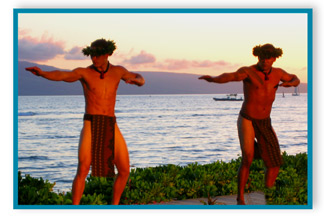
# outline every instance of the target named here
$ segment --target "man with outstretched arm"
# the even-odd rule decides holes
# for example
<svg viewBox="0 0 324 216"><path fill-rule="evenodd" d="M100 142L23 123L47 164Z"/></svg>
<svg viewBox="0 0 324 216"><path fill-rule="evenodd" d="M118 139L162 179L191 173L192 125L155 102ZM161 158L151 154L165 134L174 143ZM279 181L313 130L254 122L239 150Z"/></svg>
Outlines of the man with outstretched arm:
<svg viewBox="0 0 324 216"><path fill-rule="evenodd" d="M206 76L198 77L209 82L221 83L225 83L233 81L243 81L244 100L241 109L237 122L238 132L242 154L242 160L238 175L238 193L237 202L240 206L245 204L244 197L244 189L248 179L250 166L254 157L261 157L267 168L265 179L265 183L266 187L273 187L280 168L283 162L277 137L271 125L270 115L273 103L275 99L276 92L279 86L287 87L298 86L300 82L297 76L289 73L280 68L276 68L272 67L273 63L282 55L282 48L276 48L271 44L266 44L262 46L257 46L253 48L253 55L259 58L257 64L240 68L236 72L224 73L216 77ZM280 80L283 83L279 84Z"/></svg>
<svg viewBox="0 0 324 216"><path fill-rule="evenodd" d="M115 106L117 90L120 80L122 80L129 84L134 84L140 86L144 85L145 81L143 77L139 74L130 72L123 67L110 64L107 57L111 56L116 48L114 41L102 39L98 39L82 50L83 54L91 57L92 65L85 68L77 68L71 71L51 71L49 72L43 71L37 67L30 67L25 69L36 75L54 81L60 81L71 82L80 81L82 85L85 99L85 111L83 127L80 136L78 155L78 165L77 172L72 185L72 204L79 205L85 186L85 181L91 166L92 168L92 176L114 176L114 164L119 172L114 182L112 204L118 205L129 175L129 157L126 143L117 125L115 115Z"/></svg>

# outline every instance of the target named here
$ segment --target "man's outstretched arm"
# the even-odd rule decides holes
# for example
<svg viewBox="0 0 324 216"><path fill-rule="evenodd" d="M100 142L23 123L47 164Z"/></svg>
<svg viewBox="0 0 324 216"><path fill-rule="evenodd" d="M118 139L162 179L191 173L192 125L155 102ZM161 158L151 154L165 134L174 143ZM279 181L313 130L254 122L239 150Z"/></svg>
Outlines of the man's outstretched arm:
<svg viewBox="0 0 324 216"><path fill-rule="evenodd" d="M39 68L35 66L36 67L31 67L25 68L26 70L31 72L32 73L37 76L40 76L46 79L53 81L57 81L74 82L81 79L80 69L75 69L71 71L44 71Z"/></svg>
<svg viewBox="0 0 324 216"><path fill-rule="evenodd" d="M241 68L235 72L225 73L222 74L218 76L213 77L208 75L202 76L197 79L202 79L207 81L210 82L221 83L225 83L233 81L239 81L243 80L248 77L248 75L245 70L244 68Z"/></svg>
<svg viewBox="0 0 324 216"><path fill-rule="evenodd" d="M138 86L143 86L145 83L145 79L142 77L143 76L137 73L130 72L124 68L122 67L121 67L124 72L124 76L123 74L122 78L125 82L126 83L130 84L134 84Z"/></svg>
<svg viewBox="0 0 324 216"><path fill-rule="evenodd" d="M142 76L142 75L135 73L131 73L135 76L130 78L129 78L124 81L129 84L134 84L139 86L143 86L145 84L145 80Z"/></svg>

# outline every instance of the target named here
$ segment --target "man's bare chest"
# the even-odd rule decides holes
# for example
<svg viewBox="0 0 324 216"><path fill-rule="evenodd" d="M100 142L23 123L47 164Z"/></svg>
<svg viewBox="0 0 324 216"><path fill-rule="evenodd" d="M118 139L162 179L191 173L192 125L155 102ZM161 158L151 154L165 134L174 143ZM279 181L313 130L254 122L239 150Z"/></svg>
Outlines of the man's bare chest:
<svg viewBox="0 0 324 216"><path fill-rule="evenodd" d="M263 80L262 84L259 83L255 84L256 83L249 80L244 81L244 90L251 93L252 92L255 94L264 96L269 95L275 94L278 89L280 80L280 78L274 75L272 76L270 75L267 80L265 77L260 76L261 80L262 78Z"/></svg>
<svg viewBox="0 0 324 216"><path fill-rule="evenodd" d="M99 73L93 73L85 77L83 84L84 87L86 91L89 91L93 93L94 94L102 95L103 94L114 92L117 90L120 81L120 77L115 74L111 73L107 73L103 78L101 78Z"/></svg>

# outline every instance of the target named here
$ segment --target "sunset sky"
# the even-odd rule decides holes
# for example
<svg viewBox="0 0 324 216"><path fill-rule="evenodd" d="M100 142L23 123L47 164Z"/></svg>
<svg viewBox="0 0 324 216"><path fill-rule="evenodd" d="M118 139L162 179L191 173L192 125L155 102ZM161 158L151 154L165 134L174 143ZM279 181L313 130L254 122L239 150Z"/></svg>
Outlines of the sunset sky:
<svg viewBox="0 0 324 216"><path fill-rule="evenodd" d="M271 43L275 46L283 48L283 56L275 62L274 67L281 67L289 73L297 74L302 82L307 82L307 13L146 13L20 13L18 17L18 54L19 60L29 61L65 69L72 69L78 67L85 67L91 64L90 58L82 56L81 49L89 45L93 40L102 38L115 40L118 50L109 58L112 64L125 66L129 71L151 71L217 75L224 72L232 72L242 66L252 65L257 62L257 58L252 55L252 48L260 44Z"/></svg>

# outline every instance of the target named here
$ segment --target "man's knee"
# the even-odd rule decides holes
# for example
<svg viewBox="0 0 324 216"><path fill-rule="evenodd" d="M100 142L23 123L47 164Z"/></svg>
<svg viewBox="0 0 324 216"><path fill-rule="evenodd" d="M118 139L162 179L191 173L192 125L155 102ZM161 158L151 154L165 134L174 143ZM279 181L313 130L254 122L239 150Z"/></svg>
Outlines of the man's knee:
<svg viewBox="0 0 324 216"><path fill-rule="evenodd" d="M272 167L268 167L267 165L267 175L269 175L273 177L277 177L278 174L280 169L280 166Z"/></svg>
<svg viewBox="0 0 324 216"><path fill-rule="evenodd" d="M253 154L244 154L246 155L242 156L242 160L241 165L245 167L250 167L253 161Z"/></svg>
<svg viewBox="0 0 324 216"><path fill-rule="evenodd" d="M80 163L78 167L77 174L79 177L86 178L89 172L90 168L90 164L86 163Z"/></svg>
<svg viewBox="0 0 324 216"><path fill-rule="evenodd" d="M118 175L122 177L128 178L128 177L130 173L130 166L129 165L118 169Z"/></svg>

